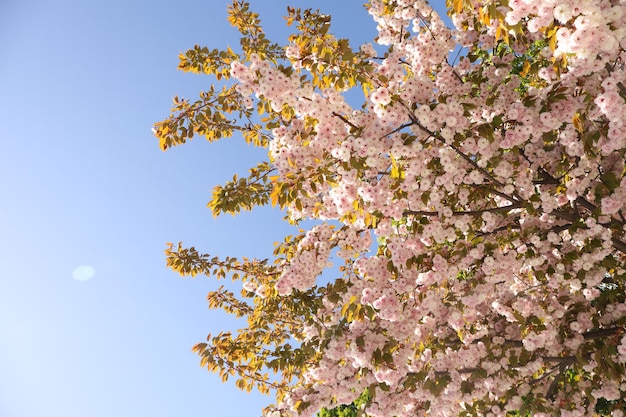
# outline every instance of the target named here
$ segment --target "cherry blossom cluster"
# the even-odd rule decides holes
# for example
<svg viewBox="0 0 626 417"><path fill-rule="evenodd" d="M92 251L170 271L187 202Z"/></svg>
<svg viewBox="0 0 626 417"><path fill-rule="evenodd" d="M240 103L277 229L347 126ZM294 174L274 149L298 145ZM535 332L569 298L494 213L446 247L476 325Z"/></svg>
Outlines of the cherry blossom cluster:
<svg viewBox="0 0 626 417"><path fill-rule="evenodd" d="M331 249L330 239L332 235L332 227L325 223L313 227L298 244L296 249L298 254L284 269L276 285L279 294L284 295L291 293L293 289L300 290L305 290L315 285L316 280L323 270L329 266L329 257Z"/></svg>
<svg viewBox="0 0 626 417"><path fill-rule="evenodd" d="M626 277L626 178L624 174L626 146L626 3L607 0L510 0L507 7L498 2L472 0L473 9L454 13L452 28L423 0L372 1L368 9L378 27L378 46L389 46L389 52L380 58L370 43L360 48L371 61L373 85L361 109L352 108L338 89L317 90L302 79L301 51L293 44L285 50L295 70L290 76L255 56L249 66L234 61L230 74L240 82L237 90L248 98L268 100L275 111L293 107L295 117L272 132L269 156L285 184L298 177L303 190L288 210L292 220L309 219L323 221L305 234L275 286L283 297L312 288L333 255L345 261L346 290L337 297L326 296L304 343L320 343L321 357L279 407L281 413L296 413L297 403L306 402L310 410L352 402L365 388L374 387L375 396L366 411L370 416L459 415L499 416L520 409L530 400L537 404L534 415L586 416L592 413L597 399L616 400L626 398L626 306L623 294ZM464 47L464 58L452 61L451 50ZM524 54L539 67L523 69ZM542 45L539 54L532 55L531 44ZM343 224L336 232L326 221ZM477 17L496 10L490 20ZM603 340L601 356L592 354ZM565 369L579 376L567 380ZM379 243L368 253L375 237Z"/></svg>

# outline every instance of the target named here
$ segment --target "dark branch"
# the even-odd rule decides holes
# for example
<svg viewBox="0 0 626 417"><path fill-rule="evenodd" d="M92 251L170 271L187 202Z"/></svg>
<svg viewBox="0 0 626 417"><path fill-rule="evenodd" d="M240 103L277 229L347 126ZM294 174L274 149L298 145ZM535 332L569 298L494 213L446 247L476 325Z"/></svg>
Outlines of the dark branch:
<svg viewBox="0 0 626 417"><path fill-rule="evenodd" d="M623 333L625 331L624 327L610 327L612 328L600 329L596 330L587 332L583 334L584 340L589 340L603 338Z"/></svg>
<svg viewBox="0 0 626 417"><path fill-rule="evenodd" d="M351 122L344 116L340 114L333 111L331 114L336 117L337 117L345 123L352 127L354 129L358 129L360 128Z"/></svg>
<svg viewBox="0 0 626 417"><path fill-rule="evenodd" d="M568 366L562 363L559 367L559 372L554 378L547 391L546 396L547 399L551 400L553 399L558 387L558 383L561 377L567 368Z"/></svg>
<svg viewBox="0 0 626 417"><path fill-rule="evenodd" d="M507 212L514 209L521 208L521 204L513 204L501 207L497 207L479 210L458 211L454 211L451 213L455 216L468 215L482 215L483 213L490 212L494 213L503 212ZM434 211L408 210L404 211L404 215L410 215L433 216L439 216L441 212Z"/></svg>

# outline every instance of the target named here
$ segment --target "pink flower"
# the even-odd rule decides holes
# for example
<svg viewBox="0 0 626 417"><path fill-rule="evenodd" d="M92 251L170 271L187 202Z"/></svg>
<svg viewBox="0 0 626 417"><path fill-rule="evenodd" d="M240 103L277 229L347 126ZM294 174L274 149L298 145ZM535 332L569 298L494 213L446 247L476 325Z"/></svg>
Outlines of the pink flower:
<svg viewBox="0 0 626 417"><path fill-rule="evenodd" d="M603 214L611 215L616 213L622 208L624 204L623 200L620 201L612 196L606 196L601 201L601 209Z"/></svg>
<svg viewBox="0 0 626 417"><path fill-rule="evenodd" d="M373 103L383 105L383 106L388 105L391 101L391 96L389 92L386 88L382 87L380 87L370 95L370 98Z"/></svg>

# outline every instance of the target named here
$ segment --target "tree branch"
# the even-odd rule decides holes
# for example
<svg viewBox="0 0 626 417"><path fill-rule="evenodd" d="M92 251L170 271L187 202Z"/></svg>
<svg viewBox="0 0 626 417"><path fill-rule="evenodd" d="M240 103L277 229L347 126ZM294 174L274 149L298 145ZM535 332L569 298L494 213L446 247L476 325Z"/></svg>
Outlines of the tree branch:
<svg viewBox="0 0 626 417"><path fill-rule="evenodd" d="M625 331L624 327L620 327L616 326L616 327L595 330L584 333L583 336L585 340L591 340L596 339L603 338L623 333Z"/></svg>
<svg viewBox="0 0 626 417"><path fill-rule="evenodd" d="M557 209L559 210L554 210L547 214L551 214L558 218L565 220L571 223L575 223L579 220L583 220L581 216L574 213L569 213L561 209ZM613 247L619 251L626 254L626 242L625 242L615 237L611 239L613 243ZM614 219L613 220L619 224L619 222Z"/></svg>
<svg viewBox="0 0 626 417"><path fill-rule="evenodd" d="M358 129L360 128L351 122L344 116L334 111L331 114L336 117L337 117L345 123L347 124L354 129Z"/></svg>
<svg viewBox="0 0 626 417"><path fill-rule="evenodd" d="M507 206L497 207L479 210L457 211L453 211L452 215L456 216L467 215L481 215L487 212L497 213L502 212L507 212L514 209L523 207L520 204L512 204ZM432 217L441 215L439 211L406 210L402 213L405 215L411 215L432 216Z"/></svg>
<svg viewBox="0 0 626 417"><path fill-rule="evenodd" d="M613 245L616 249L625 254L626 254L626 243L616 238L612 238Z"/></svg>
<svg viewBox="0 0 626 417"><path fill-rule="evenodd" d="M480 172L492 183L499 187L504 187L504 184L493 177L486 169L479 166L474 160L464 153L452 143L446 143L445 140L435 133L431 131L421 124L413 112L409 110L404 103L403 104L407 109L407 113L412 122L423 131L443 144L448 146L451 148L460 156L474 168ZM501 196L512 202L516 202L522 199L520 197L516 192L513 197L500 193Z"/></svg>
<svg viewBox="0 0 626 417"><path fill-rule="evenodd" d="M552 400L553 399L558 387L558 383L561 377L567 368L569 366L565 364L561 364L558 369L559 369L559 373L555 376L546 393L546 398L550 400Z"/></svg>
<svg viewBox="0 0 626 417"><path fill-rule="evenodd" d="M621 94L620 94L625 101L626 101L626 86L621 82L617 82L618 89L619 89ZM610 66L608 62L605 64L605 68L609 73L610 74L612 73L614 69Z"/></svg>
<svg viewBox="0 0 626 417"><path fill-rule="evenodd" d="M546 372L540 377L536 378L529 382L530 385L534 385L553 374L555 372L559 370L559 366L556 366L550 370Z"/></svg>
<svg viewBox="0 0 626 417"><path fill-rule="evenodd" d="M556 362L562 365L568 365L573 364L577 362L576 356L556 357L542 356L542 360L546 362Z"/></svg>

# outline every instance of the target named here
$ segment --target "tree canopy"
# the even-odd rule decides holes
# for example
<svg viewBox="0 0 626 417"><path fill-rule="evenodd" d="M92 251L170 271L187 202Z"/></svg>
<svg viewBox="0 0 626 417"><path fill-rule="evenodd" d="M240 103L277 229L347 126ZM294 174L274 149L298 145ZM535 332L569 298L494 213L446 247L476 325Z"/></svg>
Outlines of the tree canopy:
<svg viewBox="0 0 626 417"><path fill-rule="evenodd" d="M264 411L268 417L306 415L352 403L352 411L371 416L589 416L595 413L624 416L626 392L626 177L626 3L615 0L446 0L451 26L424 0L373 0L365 5L379 33L371 43L356 46L333 35L331 17L318 11L288 7L285 19L294 32L283 44L268 39L248 2L236 0L228 8L229 21L240 33L240 47L221 50L198 46L180 55L180 70L214 76L220 82L194 100L175 98L171 116L154 126L162 150L183 144L197 135L212 141L235 136L267 151L267 159L249 170L249 175L215 187L209 206L215 216L269 205L284 211L288 223L312 225L276 245L273 259L218 258L179 243L167 245L167 265L183 275L229 278L242 284L240 294L223 287L207 295L211 306L247 319L247 326L234 333L222 332L193 347L204 368L236 381L237 388L276 394L276 403Z"/></svg>

